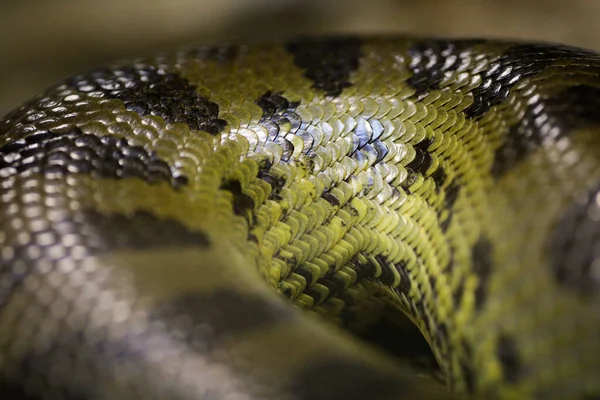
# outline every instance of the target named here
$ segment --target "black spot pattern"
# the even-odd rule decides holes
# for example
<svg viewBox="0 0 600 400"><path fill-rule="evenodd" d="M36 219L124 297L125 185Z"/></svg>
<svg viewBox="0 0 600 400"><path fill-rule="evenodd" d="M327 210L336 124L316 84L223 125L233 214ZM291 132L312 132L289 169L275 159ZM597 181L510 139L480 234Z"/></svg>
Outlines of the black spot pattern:
<svg viewBox="0 0 600 400"><path fill-rule="evenodd" d="M80 75L70 79L68 84L79 91L92 96L116 99L122 100L128 110L134 111L141 115L151 114L162 117L169 123L186 123L191 129L204 131L216 135L226 126L226 122L218 118L219 108L217 104L198 94L195 86L190 84L186 79L176 74L167 72L154 66L125 66L120 68L110 69L100 69L85 75Z"/></svg>
<svg viewBox="0 0 600 400"><path fill-rule="evenodd" d="M504 378L511 383L517 383L521 374L521 366L518 357L518 353L515 340L503 333L498 339L497 348L497 353L498 359L502 365Z"/></svg>
<svg viewBox="0 0 600 400"><path fill-rule="evenodd" d="M355 400L401 398L405 391L404 381L388 369L379 368L350 359L332 356L326 361L309 365L297 375L295 382L290 389L297 400Z"/></svg>
<svg viewBox="0 0 600 400"><path fill-rule="evenodd" d="M511 47L495 61L491 63L486 71L482 73L483 82L473 92L474 101L465 111L466 116L470 118L480 117L492 107L499 104L508 97L511 89L524 78L537 74L559 60L597 57L595 54L578 49L560 46L540 44L522 44Z"/></svg>
<svg viewBox="0 0 600 400"><path fill-rule="evenodd" d="M77 127L66 133L56 134L49 132L37 133L0 147L0 176L5 178L19 174L88 174L94 177L115 179L133 177L141 179L149 183L162 182L168 182L174 187L178 187L187 183L186 177L173 172L167 163L159 158L155 153L149 152L142 147L130 145L125 139L121 139L111 136L100 137L88 134L83 134Z"/></svg>
<svg viewBox="0 0 600 400"><path fill-rule="evenodd" d="M484 236L480 236L478 240L473 246L471 255L472 269L475 274L479 279L478 285L475 294L475 305L477 309L481 309L485 301L487 289L487 283L492 270L492 246L490 241Z"/></svg>
<svg viewBox="0 0 600 400"><path fill-rule="evenodd" d="M551 233L547 247L548 259L555 279L557 283L584 296L594 295L600 288L600 186L597 186L588 192L583 200L576 202L568 208L562 217L556 223Z"/></svg>
<svg viewBox="0 0 600 400"><path fill-rule="evenodd" d="M242 189L241 184L238 180L229 180L222 182L220 188L222 190L229 191L233 197L233 210L236 215L244 217L247 221L251 222L252 215L255 207L255 203L252 197L244 193Z"/></svg>
<svg viewBox="0 0 600 400"><path fill-rule="evenodd" d="M419 97L430 91L439 89L444 77L445 73L457 70L471 55L465 52L468 47L483 42L478 40L466 41L458 41L452 42L440 40L428 40L426 41L420 41L409 49L410 62L407 68L412 72L412 76L406 82L416 90L416 96Z"/></svg>
<svg viewBox="0 0 600 400"><path fill-rule="evenodd" d="M523 118L519 120L518 124L511 127L500 148L496 151L492 171L494 177L499 178L516 164L524 159L529 153L537 148L546 140L556 140L568 134L571 130L600 124L600 88L580 85L570 87L546 100L535 103L526 108Z"/></svg>
<svg viewBox="0 0 600 400"><path fill-rule="evenodd" d="M166 315L187 315L195 324L205 324L211 328L202 339L204 345L208 342L222 340L226 337L287 322L296 316L294 311L276 298L271 299L261 297L255 294L243 293L229 289L221 288L213 291L200 293L190 292L181 295L162 308L159 313L162 319Z"/></svg>
<svg viewBox="0 0 600 400"><path fill-rule="evenodd" d="M359 39L355 38L336 38L327 40L296 42L290 43L285 47L294 57L295 64L305 71L304 75L313 81L313 87L322 90L329 96L338 96L344 88L351 86L350 77L352 73L358 68L361 55L360 47L361 43Z"/></svg>

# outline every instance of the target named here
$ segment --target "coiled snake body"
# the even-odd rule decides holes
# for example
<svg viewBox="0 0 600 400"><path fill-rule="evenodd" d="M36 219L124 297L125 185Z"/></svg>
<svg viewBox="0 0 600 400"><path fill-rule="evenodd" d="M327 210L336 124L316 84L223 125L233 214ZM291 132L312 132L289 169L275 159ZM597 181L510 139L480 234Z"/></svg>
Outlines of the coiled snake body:
<svg viewBox="0 0 600 400"><path fill-rule="evenodd" d="M69 79L0 119L0 391L2 398L87 399L405 399L473 397L496 399L590 399L600 395L600 68L600 57L588 51L550 45L480 41L334 38L268 46L201 47L120 64ZM385 315L389 321L408 315L428 342L451 391L405 371L395 359L358 341L338 326L361 332ZM395 346L411 346L402 335L391 335Z"/></svg>

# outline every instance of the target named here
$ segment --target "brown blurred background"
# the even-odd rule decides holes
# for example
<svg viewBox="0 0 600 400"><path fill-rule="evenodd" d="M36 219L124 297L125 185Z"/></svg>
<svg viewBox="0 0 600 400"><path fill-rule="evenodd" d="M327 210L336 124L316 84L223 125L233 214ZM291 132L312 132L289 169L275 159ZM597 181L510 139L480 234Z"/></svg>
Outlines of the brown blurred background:
<svg viewBox="0 0 600 400"><path fill-rule="evenodd" d="M280 39L306 33L356 32L360 33L403 32L441 36L470 36L530 39L558 42L600 50L600 0L290 0L9 0L0 0L0 116L45 87L69 75L118 58L158 51L189 42L258 41L273 38Z"/></svg>

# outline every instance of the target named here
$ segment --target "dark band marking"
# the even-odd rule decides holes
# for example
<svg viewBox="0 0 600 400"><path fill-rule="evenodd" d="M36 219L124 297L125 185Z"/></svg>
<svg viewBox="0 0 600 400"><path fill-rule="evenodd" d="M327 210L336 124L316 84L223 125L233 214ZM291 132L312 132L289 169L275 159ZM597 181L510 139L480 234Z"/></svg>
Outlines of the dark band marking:
<svg viewBox="0 0 600 400"><path fill-rule="evenodd" d="M296 316L295 311L276 298L270 299L247 293L241 293L230 289L220 288L210 292L201 293L189 292L179 296L174 300L163 306L156 316L162 319L169 315L171 316L186 315L196 324L205 324L210 328L210 332L206 332L201 339L204 345L212 343L222 340L229 336L235 335L288 322Z"/></svg>
<svg viewBox="0 0 600 400"><path fill-rule="evenodd" d="M600 185L588 192L585 200L577 202L567 209L562 218L557 222L552 231L547 246L548 258L552 273L557 283L584 296L597 295L600 288Z"/></svg>
<svg viewBox="0 0 600 400"><path fill-rule="evenodd" d="M406 383L401 377L388 370L350 359L332 356L323 362L309 365L299 374L289 391L295 394L295 399L300 400L354 400L402 398L407 388Z"/></svg>
<svg viewBox="0 0 600 400"><path fill-rule="evenodd" d="M90 248L94 254L115 250L126 249L145 249L195 247L206 248L210 246L209 238L203 232L192 231L174 219L163 219L145 211L137 211L131 215L119 214L102 214L96 211L85 211L82 218L86 222L80 226L69 221L64 224L58 224L53 227L58 235L63 235L69 233L80 234L91 229L94 235L98 237L97 242L102 244L96 249Z"/></svg>
<svg viewBox="0 0 600 400"><path fill-rule="evenodd" d="M492 244L486 237L480 236L478 240L473 246L471 254L472 270L479 280L478 285L475 291L475 307L479 310L483 305L485 301L487 293L487 285L489 277L492 271Z"/></svg>
<svg viewBox="0 0 600 400"><path fill-rule="evenodd" d="M77 264L86 257L109 253L116 250L180 248L189 247L207 248L210 244L209 238L203 232L193 232L173 219L161 219L145 211L137 211L131 215L117 214L102 214L96 211L89 210L70 216L65 214L64 219L53 222L47 229L30 231L31 238L26 245L12 245L5 243L4 250L0 255L0 265L8 267L0 268L0 308L28 274L31 267L43 261L49 262L54 269L55 263L63 259L70 259ZM69 236L69 242L62 241L61 238ZM27 208L33 211L33 205Z"/></svg>
<svg viewBox="0 0 600 400"><path fill-rule="evenodd" d="M550 66L557 61L563 59L571 59L586 58L586 62L590 63L590 58L597 60L597 56L593 53L573 48L541 44L522 44L511 47L495 61L490 64L488 69L482 73L483 82L473 91L473 103L465 111L465 115L470 118L480 117L492 107L499 104L508 97L512 87L525 78L537 74Z"/></svg>
<svg viewBox="0 0 600 400"><path fill-rule="evenodd" d="M190 84L188 80L176 74L167 72L154 66L125 66L120 68L110 69L100 69L91 73L74 77L68 80L68 84L79 91L90 95L122 100L128 110L134 111L141 115L154 115L159 116L169 123L186 123L191 129L205 131L214 135L218 134L226 125L225 121L218 118L219 108L217 104L198 94L195 86Z"/></svg>
<svg viewBox="0 0 600 400"><path fill-rule="evenodd" d="M497 349L497 356L502 366L504 378L510 383L514 383L518 382L521 375L521 364L518 358L518 352L515 340L507 335L503 334L498 338Z"/></svg>
<svg viewBox="0 0 600 400"><path fill-rule="evenodd" d="M492 171L494 177L499 178L544 142L549 139L555 141L568 134L575 129L584 128L600 124L600 88L580 85L567 88L567 89L546 100L541 100L533 104L528 105L523 116L516 125L510 128L500 148L496 151Z"/></svg>
<svg viewBox="0 0 600 400"><path fill-rule="evenodd" d="M408 53L411 58L407 68L412 72L412 76L406 82L416 90L415 96L419 97L430 91L440 89L440 85L444 78L445 73L454 71L471 58L471 54L465 52L469 47L484 42L479 40L463 41L458 41L428 40L419 42L409 49Z"/></svg>
<svg viewBox="0 0 600 400"><path fill-rule="evenodd" d="M7 177L19 174L38 174L51 173L64 175L69 174L88 174L94 177L116 179L134 177L141 179L149 183L162 182L168 182L174 187L178 187L187 183L187 178L174 173L166 162L162 160L153 152L149 152L142 147L130 145L125 139L121 139L111 136L100 137L88 134L83 134L77 127L66 133L56 134L49 132L38 133L10 143L0 147L0 177Z"/></svg>
<svg viewBox="0 0 600 400"><path fill-rule="evenodd" d="M361 41L355 38L335 38L335 39L316 41L294 42L286 45L286 49L293 54L295 64L304 70L304 76L313 81L313 87L322 90L329 96L338 96L344 88L351 86L350 75L358 68L361 55L360 47Z"/></svg>

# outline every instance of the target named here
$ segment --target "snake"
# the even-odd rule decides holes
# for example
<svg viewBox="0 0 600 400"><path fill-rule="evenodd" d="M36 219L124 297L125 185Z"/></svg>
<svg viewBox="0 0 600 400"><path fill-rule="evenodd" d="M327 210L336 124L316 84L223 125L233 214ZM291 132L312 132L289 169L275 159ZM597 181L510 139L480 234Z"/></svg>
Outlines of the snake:
<svg viewBox="0 0 600 400"><path fill-rule="evenodd" d="M122 60L64 80L7 114L0 123L0 397L8 399L336 400L369 399L600 399L600 138L600 56L592 51L556 44L504 40L360 36L301 37L287 42L188 46L153 56Z"/></svg>

